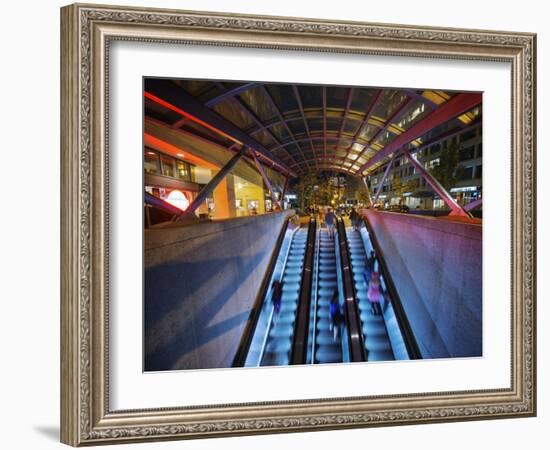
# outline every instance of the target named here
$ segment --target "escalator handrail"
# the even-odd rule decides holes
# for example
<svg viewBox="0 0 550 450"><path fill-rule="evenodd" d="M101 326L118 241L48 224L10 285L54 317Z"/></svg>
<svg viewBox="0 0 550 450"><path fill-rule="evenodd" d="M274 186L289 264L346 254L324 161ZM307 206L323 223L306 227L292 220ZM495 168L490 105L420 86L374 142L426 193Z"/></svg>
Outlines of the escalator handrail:
<svg viewBox="0 0 550 450"><path fill-rule="evenodd" d="M292 343L291 355L289 361L291 365L302 364L306 364L307 354L307 348L309 325L309 316L311 304L311 289L313 274L313 259L315 247L316 227L316 219L311 217L308 226L308 232L301 279L299 300L296 313Z"/></svg>
<svg viewBox="0 0 550 450"><path fill-rule="evenodd" d="M342 217L337 219L338 234L338 242L340 253L343 288L344 288L344 302L345 322L348 328L348 340L351 360L354 362L362 361L366 361L367 359L360 318L356 293L352 275L350 270L351 266L347 237L345 232L345 228Z"/></svg>
<svg viewBox="0 0 550 450"><path fill-rule="evenodd" d="M312 308L313 314L313 323L311 351L311 359L310 363L313 364L315 363L315 357L316 339L317 331L316 333L317 321L318 297L319 282L319 278L320 240L321 229L320 228L316 235L315 264L314 272L315 284L313 288L313 304Z"/></svg>
<svg viewBox="0 0 550 450"><path fill-rule="evenodd" d="M283 241L290 222L291 218L287 218L283 223L269 261L268 266L258 292L244 329L240 342L233 360L232 367L243 367L245 363L256 328L259 316L263 306L264 300L270 288L270 281L272 277Z"/></svg>
<svg viewBox="0 0 550 450"><path fill-rule="evenodd" d="M363 216L363 221L366 227L376 255L379 265L379 269L384 280L389 296L388 300L391 304L393 308L401 334L403 338L410 359L422 359L421 353L413 333L402 303L382 253L381 248L370 223L367 217Z"/></svg>

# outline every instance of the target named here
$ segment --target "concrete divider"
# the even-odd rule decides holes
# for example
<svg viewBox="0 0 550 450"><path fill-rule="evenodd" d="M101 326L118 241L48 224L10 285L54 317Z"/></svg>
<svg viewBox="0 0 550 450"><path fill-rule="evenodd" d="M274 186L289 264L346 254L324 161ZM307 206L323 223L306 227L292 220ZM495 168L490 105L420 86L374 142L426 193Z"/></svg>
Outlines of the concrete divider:
<svg viewBox="0 0 550 450"><path fill-rule="evenodd" d="M362 211L372 226L422 354L426 358L482 356L482 226L478 224L461 223L444 219L369 210Z"/></svg>
<svg viewBox="0 0 550 450"><path fill-rule="evenodd" d="M167 228L145 230L144 247L144 321L145 371L230 367L244 328L262 281L281 228L293 211L284 211L277 213L231 219Z"/></svg>

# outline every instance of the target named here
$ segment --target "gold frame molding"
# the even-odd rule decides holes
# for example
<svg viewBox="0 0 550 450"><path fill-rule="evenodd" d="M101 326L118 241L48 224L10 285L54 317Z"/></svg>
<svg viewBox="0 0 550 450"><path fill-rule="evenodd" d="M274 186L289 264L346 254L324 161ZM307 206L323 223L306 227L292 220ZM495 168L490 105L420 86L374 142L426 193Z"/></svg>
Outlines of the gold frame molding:
<svg viewBox="0 0 550 450"><path fill-rule="evenodd" d="M218 13L75 4L61 8L61 441L74 446L154 440L321 430L343 428L531 416L536 415L536 266L536 211L535 132L536 35L527 33L411 26ZM511 238L512 242L512 324L511 385L508 389L294 401L149 410L110 411L108 390L108 199L107 195L108 129L107 93L109 45L112 40L126 40L332 52L509 62L512 69L512 206Z"/></svg>

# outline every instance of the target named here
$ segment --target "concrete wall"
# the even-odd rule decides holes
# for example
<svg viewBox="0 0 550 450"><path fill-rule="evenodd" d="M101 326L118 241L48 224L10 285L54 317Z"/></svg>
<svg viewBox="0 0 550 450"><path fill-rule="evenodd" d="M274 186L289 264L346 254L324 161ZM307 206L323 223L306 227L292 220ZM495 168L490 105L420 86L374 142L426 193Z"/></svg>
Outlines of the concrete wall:
<svg viewBox="0 0 550 450"><path fill-rule="evenodd" d="M145 230L144 273L144 296L145 370L189 369L229 367L241 338L244 327L263 278L282 225L291 211L209 222L172 228Z"/></svg>
<svg viewBox="0 0 550 450"><path fill-rule="evenodd" d="M369 210L364 211L372 226L381 248L424 358L478 356L482 355L482 226L435 218Z"/></svg>

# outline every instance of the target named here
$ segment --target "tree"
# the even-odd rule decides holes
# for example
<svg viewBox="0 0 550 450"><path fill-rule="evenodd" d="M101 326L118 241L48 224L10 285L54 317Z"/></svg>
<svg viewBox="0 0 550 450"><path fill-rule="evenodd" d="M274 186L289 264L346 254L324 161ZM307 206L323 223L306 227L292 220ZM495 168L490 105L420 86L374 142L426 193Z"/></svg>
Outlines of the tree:
<svg viewBox="0 0 550 450"><path fill-rule="evenodd" d="M429 170L430 174L447 190L454 186L461 177L464 169L459 165L460 157L460 146L456 144L453 144L445 147L441 150L439 158L439 163Z"/></svg>
<svg viewBox="0 0 550 450"><path fill-rule="evenodd" d="M343 198L343 190L333 184L333 177L326 175L319 176L312 171L301 176L294 188L298 198L298 206L304 211L306 207L314 205L329 205L341 203Z"/></svg>
<svg viewBox="0 0 550 450"><path fill-rule="evenodd" d="M402 198L406 192L411 192L417 187L416 180L411 180L403 181L401 177L396 173L393 177L391 183L392 189L394 196L398 198Z"/></svg>
<svg viewBox="0 0 550 450"><path fill-rule="evenodd" d="M299 180L294 189L298 198L298 202L300 210L305 210L305 207L310 205L312 202L314 192L317 181L317 178L315 174L311 172L302 175Z"/></svg>

